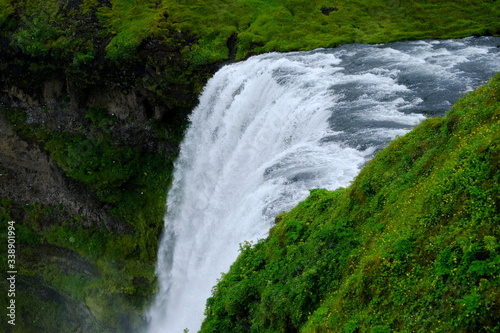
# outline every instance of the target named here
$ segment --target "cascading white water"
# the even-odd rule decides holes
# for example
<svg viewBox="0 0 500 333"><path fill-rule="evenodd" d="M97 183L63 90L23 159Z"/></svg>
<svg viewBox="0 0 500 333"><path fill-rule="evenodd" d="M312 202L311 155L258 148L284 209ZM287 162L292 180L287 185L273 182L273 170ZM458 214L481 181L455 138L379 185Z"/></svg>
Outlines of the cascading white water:
<svg viewBox="0 0 500 333"><path fill-rule="evenodd" d="M176 333L188 328L192 333L200 329L206 300L221 273L226 271L237 256L240 243L265 238L276 214L289 209L307 196L309 189L318 187L332 189L348 185L374 151L396 136L405 133L424 118L424 114L440 114L459 97L459 93L475 87L500 69L497 45L500 40L493 38L469 39L454 41L423 41L374 46L352 45L337 49L285 54L274 53L253 57L243 62L223 67L208 83L190 119L191 125L186 134L176 166L173 184L168 196L168 212L165 218L165 234L160 247L157 272L161 289L149 314L149 333Z"/></svg>

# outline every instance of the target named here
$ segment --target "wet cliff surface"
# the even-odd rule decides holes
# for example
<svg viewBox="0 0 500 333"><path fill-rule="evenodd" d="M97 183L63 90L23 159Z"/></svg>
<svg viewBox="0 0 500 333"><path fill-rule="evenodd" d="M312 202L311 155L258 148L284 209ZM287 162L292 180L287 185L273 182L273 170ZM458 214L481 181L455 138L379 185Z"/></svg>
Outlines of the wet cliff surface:
<svg viewBox="0 0 500 333"><path fill-rule="evenodd" d="M14 328L14 332L62 332L135 331L142 323L142 310L154 293L156 286L154 271L157 249L157 240L162 230L166 196L171 170L189 113L196 103L197 91L212 68L199 71L193 80L179 74L172 79L173 73L150 67L153 60L181 71L180 54L165 61L168 52L164 43L151 39L144 42L137 51L135 60L118 64L102 58L83 68L75 68L72 63L49 56L25 54L4 36L1 53L3 62L1 66L2 89L0 99L0 187L2 232L6 232L7 221L15 221L17 242L17 313L16 326L12 327L2 317L2 327ZM158 90L153 85L166 85Z"/></svg>

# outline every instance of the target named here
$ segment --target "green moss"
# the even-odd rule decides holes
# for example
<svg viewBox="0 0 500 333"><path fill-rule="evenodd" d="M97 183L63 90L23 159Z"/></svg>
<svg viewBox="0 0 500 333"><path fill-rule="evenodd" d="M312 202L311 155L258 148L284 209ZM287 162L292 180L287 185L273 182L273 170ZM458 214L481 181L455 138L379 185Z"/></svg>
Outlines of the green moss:
<svg viewBox="0 0 500 333"><path fill-rule="evenodd" d="M14 10L13 8L10 0L6 0L1 2L0 5L0 27L2 27L6 22L11 14L13 14Z"/></svg>
<svg viewBox="0 0 500 333"><path fill-rule="evenodd" d="M24 138L45 147L51 154L53 159L66 174L90 189L107 205L108 213L117 218L116 223L123 223L123 232L112 231L95 223L90 225L78 216L68 216L61 206L46 206L36 203L18 207L8 197L1 200L0 215L3 225L14 216L17 223L17 240L22 251L19 256L20 277L36 279L36 284L50 287L59 297L55 302L75 302L81 306L90 307L90 313L71 314L63 320L74 320L78 317L83 320L96 320L96 327L125 332L131 328L140 326L141 311L156 291L155 263L158 243L151 240L157 240L162 229L167 190L172 170L172 157L141 151L112 138L110 128L115 125L117 119L101 109L90 109L86 116L88 128L93 127L90 136L44 131L42 136L38 135L40 129L33 125L26 124L26 113L11 108L6 110L6 115L16 131ZM37 310L31 308L23 318L27 320L33 316L41 317ZM45 305L57 314L66 309L62 305L54 308L50 305ZM59 331L46 326L40 326L49 331Z"/></svg>
<svg viewBox="0 0 500 333"><path fill-rule="evenodd" d="M44 125L38 126L34 124L26 124L27 117L25 112L19 109L11 107L2 107L0 111L5 114L7 120L10 121L14 129L20 137L26 140L40 144L44 144L47 140L50 134L47 130L45 130Z"/></svg>
<svg viewBox="0 0 500 333"><path fill-rule="evenodd" d="M58 224L52 220L55 214L60 213L57 208L37 204L23 207L16 206L11 200L5 198L1 200L0 213L0 238L6 239L7 221L15 220L17 250L16 263L19 273L16 278L20 281L31 281L30 285L39 289L40 293L31 294L31 300L23 296L26 289L21 290L21 296L16 296L16 301L20 309L18 312L19 332L44 331L71 332L83 322L94 322L92 331L99 332L106 329L113 331L127 331L132 327L140 327L141 310L156 291L154 268L156 252L146 247L154 247L149 240L140 238L152 235L138 231L122 235L95 227L83 227L81 217ZM91 313L67 313L69 304L79 307L89 307ZM52 295L45 298L44 288L50 288ZM56 323L64 322L67 329L58 329ZM40 308L33 308L32 304L39 304ZM2 266L6 269L6 257ZM48 224L54 224L48 229Z"/></svg>
<svg viewBox="0 0 500 333"><path fill-rule="evenodd" d="M114 37L106 47L106 52L109 59L117 61L124 60L128 60L132 58L136 49L144 38L154 35L158 30L158 26L164 17L159 2L151 1L133 1L111 0L111 7L99 7L99 17L101 21L108 30Z"/></svg>
<svg viewBox="0 0 500 333"><path fill-rule="evenodd" d="M201 332L283 332L292 331L309 332L476 331L493 332L499 330L500 256L498 241L500 234L500 188L499 184L500 128L500 75L487 85L459 101L445 118L428 119L407 135L396 140L378 154L362 171L349 188L335 191L313 190L308 198L291 211L280 216L267 239L252 245L244 245L238 259L215 287L213 295L207 302L207 316Z"/></svg>
<svg viewBox="0 0 500 333"><path fill-rule="evenodd" d="M258 0L208 2L195 0L181 3L169 0L146 1L112 0L110 6L89 0L74 9L57 1L44 2L30 1L24 5L4 3L0 16L5 21L20 6L25 6L25 10L21 16L22 25L14 32L15 42L26 53L31 55L62 54L74 54L74 64L78 65L93 58L92 53L99 43L95 36L87 36L92 42L90 46L84 41L89 32L82 31L83 36L69 36L65 29L78 27L80 17L96 15L103 28L99 33L105 40L106 57L113 61L129 61L137 58L137 51L143 41L153 37L166 37L167 40L177 35L193 35L197 42L183 45L185 55L192 64L199 66L228 59L229 53L227 42L231 36L237 35L237 59L242 59L254 53L311 49L355 42L373 43L422 38L453 38L485 34L498 34L500 29L499 3L492 1L442 1L424 0L409 2L373 0L343 1L326 2L322 0L307 1L285 0L262 1Z"/></svg>
<svg viewBox="0 0 500 333"><path fill-rule="evenodd" d="M131 179L138 167L139 156L139 152L135 149L111 142L106 138L89 139L81 135L74 136L69 134L59 133L55 133L52 137L45 145L46 149L51 152L53 158L69 176L91 187L103 201L113 203L119 202L122 197L122 186Z"/></svg>
<svg viewBox="0 0 500 333"><path fill-rule="evenodd" d="M18 290L16 293L16 325L14 326L7 324L8 317L4 316L0 319L0 325L6 328L10 328L10 332L17 333L58 332L65 333L76 332L83 330L94 332L106 332L105 328L101 326L95 321L80 321L76 320L75 312L86 310L80 307L75 303L68 299L64 299L57 296L51 289L44 286L37 285L33 285L33 281L21 279L17 281ZM2 282L0 284L4 289L7 285Z"/></svg>

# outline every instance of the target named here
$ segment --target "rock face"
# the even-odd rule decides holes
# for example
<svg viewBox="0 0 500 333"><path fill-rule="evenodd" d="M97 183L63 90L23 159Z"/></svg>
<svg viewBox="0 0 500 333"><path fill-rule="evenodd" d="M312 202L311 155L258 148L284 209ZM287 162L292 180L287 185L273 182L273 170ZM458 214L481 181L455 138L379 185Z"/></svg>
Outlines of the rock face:
<svg viewBox="0 0 500 333"><path fill-rule="evenodd" d="M29 71L30 62L45 61L33 58L24 63L24 67L14 67L15 57L6 57L8 63L0 67L0 213L2 228L6 219L15 220L20 229L18 262L24 269L19 275L20 321L27 323L21 329L25 331L60 331L60 324L75 332L136 332L142 324L142 313L155 291L154 271L157 241L163 226L165 195L169 180L168 169L176 155L187 116L197 100L196 84L174 83L163 84L166 88L152 91L141 84L150 78L145 64L137 65L132 72L110 70L117 65L105 65L102 78L94 72L91 79L82 84L75 76L61 73L61 67L54 70ZM87 158L94 159L95 169L84 170L84 177L99 172L101 182L98 188L94 184L77 179L64 166L70 144L64 141L78 140L85 142L76 149L96 148L97 153ZM100 154L124 158L120 167L109 171L109 188L106 187L108 167ZM66 139L59 139L59 159L54 159L54 153L45 144L59 135ZM41 310L51 308L54 317L34 324L34 320L42 315ZM156 84L162 84L162 74L155 73Z"/></svg>
<svg viewBox="0 0 500 333"><path fill-rule="evenodd" d="M38 99L24 92L21 88L14 86L10 87L3 99L9 107L16 107L26 112L26 123L42 127L48 131L67 132L88 135L97 131L93 128L84 125L88 108L100 108L118 120L112 128L112 134L118 141L129 144L154 153L171 153L176 149L174 145L159 138L153 133L145 107L148 103L145 97L134 91L126 95L116 89L91 89L82 105L72 99L68 101L61 100L62 96L71 95L62 80L48 80L43 86L42 98ZM105 226L108 230L123 231L127 224L120 223L106 212L106 206L88 188L69 178L50 157L49 153L35 144L20 137L2 111L0 115L0 166L6 171L0 178L0 197L12 198L19 205L38 203L45 205L61 204L70 216L82 216L84 226L97 225Z"/></svg>
<svg viewBox="0 0 500 333"><path fill-rule="evenodd" d="M87 189L68 178L50 158L47 152L43 151L37 146L24 140L17 135L3 114L0 114L0 165L4 171L0 179L0 196L11 198L19 205L30 204L35 202L44 205L62 204L69 215L82 216L84 225L96 224L103 224L111 228L117 226L109 215L102 209L102 205Z"/></svg>
<svg viewBox="0 0 500 333"><path fill-rule="evenodd" d="M172 30L165 39L165 33L144 38L126 57L110 58L106 48L113 36L98 18L98 9L106 11L112 6L107 0L88 3L64 2L48 4L38 0L20 4L8 4L0 14L0 182L0 235L6 232L7 221L16 221L19 272L18 319L17 329L23 332L137 332L142 324L142 315L156 289L155 270L158 239L162 231L166 195L172 167L189 113L197 103L197 94L215 68L208 65L191 68L182 50L197 41L191 33ZM57 41L68 43L63 47L48 47ZM0 327L8 327L4 315L0 320ZM6 281L0 281L0 289L4 290ZM50 12L59 19L47 19ZM0 297L0 306L4 306L5 299ZM35 10L36 5L48 10Z"/></svg>

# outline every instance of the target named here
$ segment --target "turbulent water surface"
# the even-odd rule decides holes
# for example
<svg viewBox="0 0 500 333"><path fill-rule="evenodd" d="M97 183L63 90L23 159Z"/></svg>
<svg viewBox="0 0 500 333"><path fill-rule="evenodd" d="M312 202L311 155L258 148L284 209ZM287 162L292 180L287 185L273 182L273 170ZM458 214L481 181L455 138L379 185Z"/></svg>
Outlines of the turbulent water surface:
<svg viewBox="0 0 500 333"><path fill-rule="evenodd" d="M168 197L165 233L160 247L157 270L160 284L160 291L149 313L149 333L178 333L187 328L193 333L200 329L205 303L222 271L226 272L237 256L240 243L266 237L276 215L291 208L306 197L309 189L320 187L330 189L348 185L363 165L374 153L397 135L402 135L429 115L441 115L462 95L480 85L500 70L500 38L469 38L461 40L403 42L384 45L351 45L329 50L282 54L274 53L253 57L243 62L223 67L208 83L190 119L191 123L181 147L181 153L176 165L173 185Z"/></svg>

